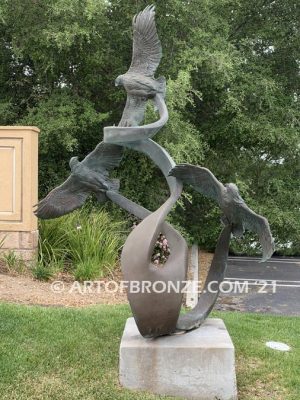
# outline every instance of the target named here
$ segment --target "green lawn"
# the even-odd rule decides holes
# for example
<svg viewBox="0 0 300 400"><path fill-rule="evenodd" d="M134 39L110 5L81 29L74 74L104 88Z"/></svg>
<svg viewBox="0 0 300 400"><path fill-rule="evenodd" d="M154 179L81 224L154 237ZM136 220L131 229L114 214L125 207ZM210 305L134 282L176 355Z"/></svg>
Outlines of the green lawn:
<svg viewBox="0 0 300 400"><path fill-rule="evenodd" d="M142 393L135 393L122 389L118 382L118 356L119 344L126 318L131 315L128 306L100 306L83 309L49 308L0 304L0 400L58 400L81 399L85 400L112 399L166 399L168 398ZM226 312L213 315L223 318L236 346L238 369L239 400L251 399L300 400L300 318L287 318ZM264 343L268 340L275 340L287 342L294 349L289 353L281 353L265 348Z"/></svg>

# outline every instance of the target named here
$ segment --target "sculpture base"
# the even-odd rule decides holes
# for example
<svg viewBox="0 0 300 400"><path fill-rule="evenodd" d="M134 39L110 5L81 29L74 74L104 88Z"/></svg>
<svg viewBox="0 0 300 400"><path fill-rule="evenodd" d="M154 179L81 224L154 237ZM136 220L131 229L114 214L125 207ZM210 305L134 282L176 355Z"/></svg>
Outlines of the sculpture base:
<svg viewBox="0 0 300 400"><path fill-rule="evenodd" d="M235 367L234 347L225 325L221 319L207 319L201 327L186 334L160 337L155 339L144 339L138 331L134 318L129 318L126 323L120 347L120 369L119 374L120 382L125 388L143 390L158 394L181 397L187 399L210 400L237 400L237 393Z"/></svg>

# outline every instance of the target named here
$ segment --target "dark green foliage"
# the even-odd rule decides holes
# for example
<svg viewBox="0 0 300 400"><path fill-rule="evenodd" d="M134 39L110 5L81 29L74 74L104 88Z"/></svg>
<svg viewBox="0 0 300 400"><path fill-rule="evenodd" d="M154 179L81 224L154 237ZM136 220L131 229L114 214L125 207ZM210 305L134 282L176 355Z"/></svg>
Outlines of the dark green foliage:
<svg viewBox="0 0 300 400"><path fill-rule="evenodd" d="M49 189L63 181L66 176L66 171L68 169L68 161L74 153L84 158L92 146L96 146L99 140L99 128L103 120L107 118L107 114L102 114L96 112L92 103L88 100L73 94L68 90L62 90L60 91L55 91L46 99L39 102L37 106L30 109L28 113L20 122L25 125L36 125L43 128L40 133L39 140L40 147L39 154L40 158L39 171L40 189L41 193L46 193Z"/></svg>
<svg viewBox="0 0 300 400"><path fill-rule="evenodd" d="M156 139L167 149L177 162L188 162L207 166L223 182L236 182L242 195L252 208L269 219L278 250L286 254L300 254L299 178L300 174L299 145L299 97L300 3L294 0L259 1L233 0L168 0L157 2L157 24L163 47L164 55L158 74L164 74L168 81L167 101L171 119ZM40 148L40 196L44 194L68 175L68 159L73 155L85 156L102 138L103 125L118 124L125 101L125 93L114 87L114 78L127 70L131 59L131 16L146 5L148 1L102 0L51 0L47 1L17 0L0 0L0 124L31 124L41 127ZM162 175L145 156L128 151L116 175L121 178L121 190L127 196L151 209L158 207L168 197L168 190ZM188 232L190 241L197 241L206 248L213 248L220 230L219 213L215 205L186 187L185 195L169 219L183 232ZM250 236L245 241L233 243L233 250L241 252L255 250L257 238ZM149 107L146 120L155 118L153 110ZM251 248L246 244L250 241L254 244Z"/></svg>

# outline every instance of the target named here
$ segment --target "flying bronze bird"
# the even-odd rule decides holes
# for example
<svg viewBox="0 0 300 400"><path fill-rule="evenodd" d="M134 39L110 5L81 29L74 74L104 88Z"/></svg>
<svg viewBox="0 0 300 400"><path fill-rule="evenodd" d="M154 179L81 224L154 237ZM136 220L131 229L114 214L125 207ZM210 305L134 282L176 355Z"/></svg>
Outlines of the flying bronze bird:
<svg viewBox="0 0 300 400"><path fill-rule="evenodd" d="M246 229L251 231L257 234L263 251L263 256L261 262L265 261L271 257L275 249L274 242L270 229L269 224L266 218L257 214L248 207L240 195L237 186L232 183L223 185L212 173L211 171L203 167L195 166L188 164L178 164L170 171L169 175L177 178L183 182L191 185L195 190L208 197L216 201L224 214L222 221L226 224L232 224L232 231L235 236L241 237Z"/></svg>
<svg viewBox="0 0 300 400"><path fill-rule="evenodd" d="M122 150L120 146L105 143L101 142L81 163L77 157L72 157L70 161L71 174L63 184L54 189L43 199L36 205L35 215L42 219L50 219L59 217L69 213L76 209L81 207L85 202L88 196L93 192L96 196L98 201L102 202L106 201L105 191L110 190L119 190L119 181L116 179L109 179L108 171L118 166L122 156Z"/></svg>
<svg viewBox="0 0 300 400"><path fill-rule="evenodd" d="M155 80L154 75L160 62L162 55L162 50L160 41L157 32L155 22L155 6L149 6L133 17L133 50L131 66L126 73L117 77L115 81L115 85L124 87L127 93L127 99L125 108L122 115L121 126L136 126L140 124L144 117L145 108L147 100L154 97L157 94L165 95L166 87L165 77L161 77Z"/></svg>

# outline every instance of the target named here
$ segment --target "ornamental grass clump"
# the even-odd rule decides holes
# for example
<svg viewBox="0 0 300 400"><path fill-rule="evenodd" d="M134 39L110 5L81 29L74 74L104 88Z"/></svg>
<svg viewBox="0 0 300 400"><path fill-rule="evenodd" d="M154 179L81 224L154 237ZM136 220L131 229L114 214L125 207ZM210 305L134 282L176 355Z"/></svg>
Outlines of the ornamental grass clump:
<svg viewBox="0 0 300 400"><path fill-rule="evenodd" d="M110 215L106 212L92 212L83 211L78 215L72 213L69 217L68 248L70 257L74 266L74 275L77 280L84 280L95 279L104 276L107 272L115 267L120 249L123 243L123 238L121 233L124 228L124 224L119 221L113 221Z"/></svg>
<svg viewBox="0 0 300 400"><path fill-rule="evenodd" d="M161 233L160 233L155 244L155 245L151 260L156 266L160 266L165 264L171 252L169 247L167 238Z"/></svg>
<svg viewBox="0 0 300 400"><path fill-rule="evenodd" d="M39 278L41 268L46 269L55 273L59 271L66 271L72 274L77 280L86 280L95 279L103 276L109 271L115 267L118 262L120 249L123 243L124 223L111 217L109 213L103 210L83 208L65 216L60 218L39 222L40 234L39 258L38 261L39 273L35 274L36 268L33 272L36 277Z"/></svg>

